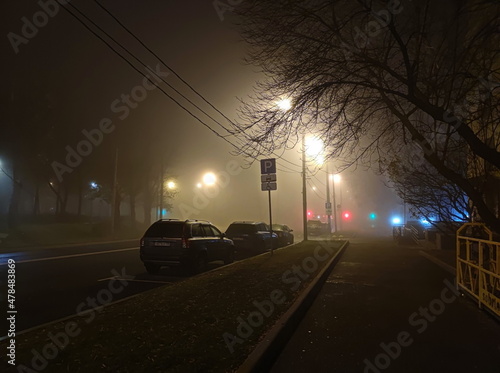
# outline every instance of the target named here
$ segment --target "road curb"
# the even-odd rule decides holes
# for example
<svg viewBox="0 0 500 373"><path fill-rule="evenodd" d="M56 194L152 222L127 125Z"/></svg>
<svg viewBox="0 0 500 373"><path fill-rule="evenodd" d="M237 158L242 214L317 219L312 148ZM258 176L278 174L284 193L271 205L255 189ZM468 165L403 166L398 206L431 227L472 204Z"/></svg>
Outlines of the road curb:
<svg viewBox="0 0 500 373"><path fill-rule="evenodd" d="M249 373L269 371L275 361L301 321L319 293L328 276L340 259L350 242L346 241L340 248L316 277L299 296L291 306L279 320L278 320L240 367L236 371L236 373Z"/></svg>
<svg viewBox="0 0 500 373"><path fill-rule="evenodd" d="M419 254L430 261L439 266L454 276L456 275L456 269L452 266L431 255L426 252L422 251L419 251Z"/></svg>

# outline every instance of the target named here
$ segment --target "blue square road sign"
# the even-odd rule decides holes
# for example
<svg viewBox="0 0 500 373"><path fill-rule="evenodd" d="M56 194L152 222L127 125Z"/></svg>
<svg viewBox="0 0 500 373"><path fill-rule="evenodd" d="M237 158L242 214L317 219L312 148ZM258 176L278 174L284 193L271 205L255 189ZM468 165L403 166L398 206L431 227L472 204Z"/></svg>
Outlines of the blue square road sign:
<svg viewBox="0 0 500 373"><path fill-rule="evenodd" d="M260 161L261 167L261 174L275 174L276 172L276 159L272 158L273 159L264 159Z"/></svg>

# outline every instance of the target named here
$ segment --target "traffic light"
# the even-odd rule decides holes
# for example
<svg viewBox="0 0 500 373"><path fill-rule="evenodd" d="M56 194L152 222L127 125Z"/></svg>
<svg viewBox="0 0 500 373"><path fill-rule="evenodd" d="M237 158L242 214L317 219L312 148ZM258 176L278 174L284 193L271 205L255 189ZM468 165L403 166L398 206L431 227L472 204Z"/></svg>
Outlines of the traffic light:
<svg viewBox="0 0 500 373"><path fill-rule="evenodd" d="M372 212L369 214L369 219L372 220L376 220L377 217L376 213Z"/></svg>
<svg viewBox="0 0 500 373"><path fill-rule="evenodd" d="M350 220L351 218L351 213L348 211L344 211L342 214L343 219L346 220Z"/></svg>

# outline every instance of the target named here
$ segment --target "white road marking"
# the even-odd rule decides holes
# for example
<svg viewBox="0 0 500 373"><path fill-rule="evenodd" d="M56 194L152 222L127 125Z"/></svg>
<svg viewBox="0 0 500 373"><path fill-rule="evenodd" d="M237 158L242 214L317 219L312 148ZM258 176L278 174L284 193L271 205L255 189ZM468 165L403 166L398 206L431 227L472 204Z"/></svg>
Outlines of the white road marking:
<svg viewBox="0 0 500 373"><path fill-rule="evenodd" d="M97 280L99 282L109 280L118 278L116 276L112 276L112 277L105 278Z"/></svg>
<svg viewBox="0 0 500 373"><path fill-rule="evenodd" d="M43 258L25 260L17 261L16 259L16 264L32 262L43 261L62 259L72 258L85 256L102 254L120 252L134 250L140 250L138 249L140 248L137 247L133 248L128 248L124 249L112 250L96 252L88 253L76 254L68 255ZM1 265L7 265L7 263L2 263Z"/></svg>
<svg viewBox="0 0 500 373"><path fill-rule="evenodd" d="M152 283L156 283L169 284L173 282L162 281L146 280L141 280L134 279L130 280L125 280L128 281L135 282Z"/></svg>
<svg viewBox="0 0 500 373"><path fill-rule="evenodd" d="M145 280L135 279L134 277L130 278L121 278L114 276L110 277L97 280L99 282L113 279L117 280L121 280L121 279L128 282L135 282L154 283L158 283L169 284L174 282L165 281Z"/></svg>

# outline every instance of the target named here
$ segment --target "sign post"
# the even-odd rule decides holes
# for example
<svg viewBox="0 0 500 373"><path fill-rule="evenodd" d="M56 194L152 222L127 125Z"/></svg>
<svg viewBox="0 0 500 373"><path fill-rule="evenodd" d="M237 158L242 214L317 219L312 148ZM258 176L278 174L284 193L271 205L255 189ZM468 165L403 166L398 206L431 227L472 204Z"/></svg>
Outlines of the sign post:
<svg viewBox="0 0 500 373"><path fill-rule="evenodd" d="M260 161L261 165L261 191L268 191L269 209L270 233L270 243L271 255L273 255L273 239L272 218L271 190L277 190L276 162L276 159L272 158L273 159L264 159Z"/></svg>

